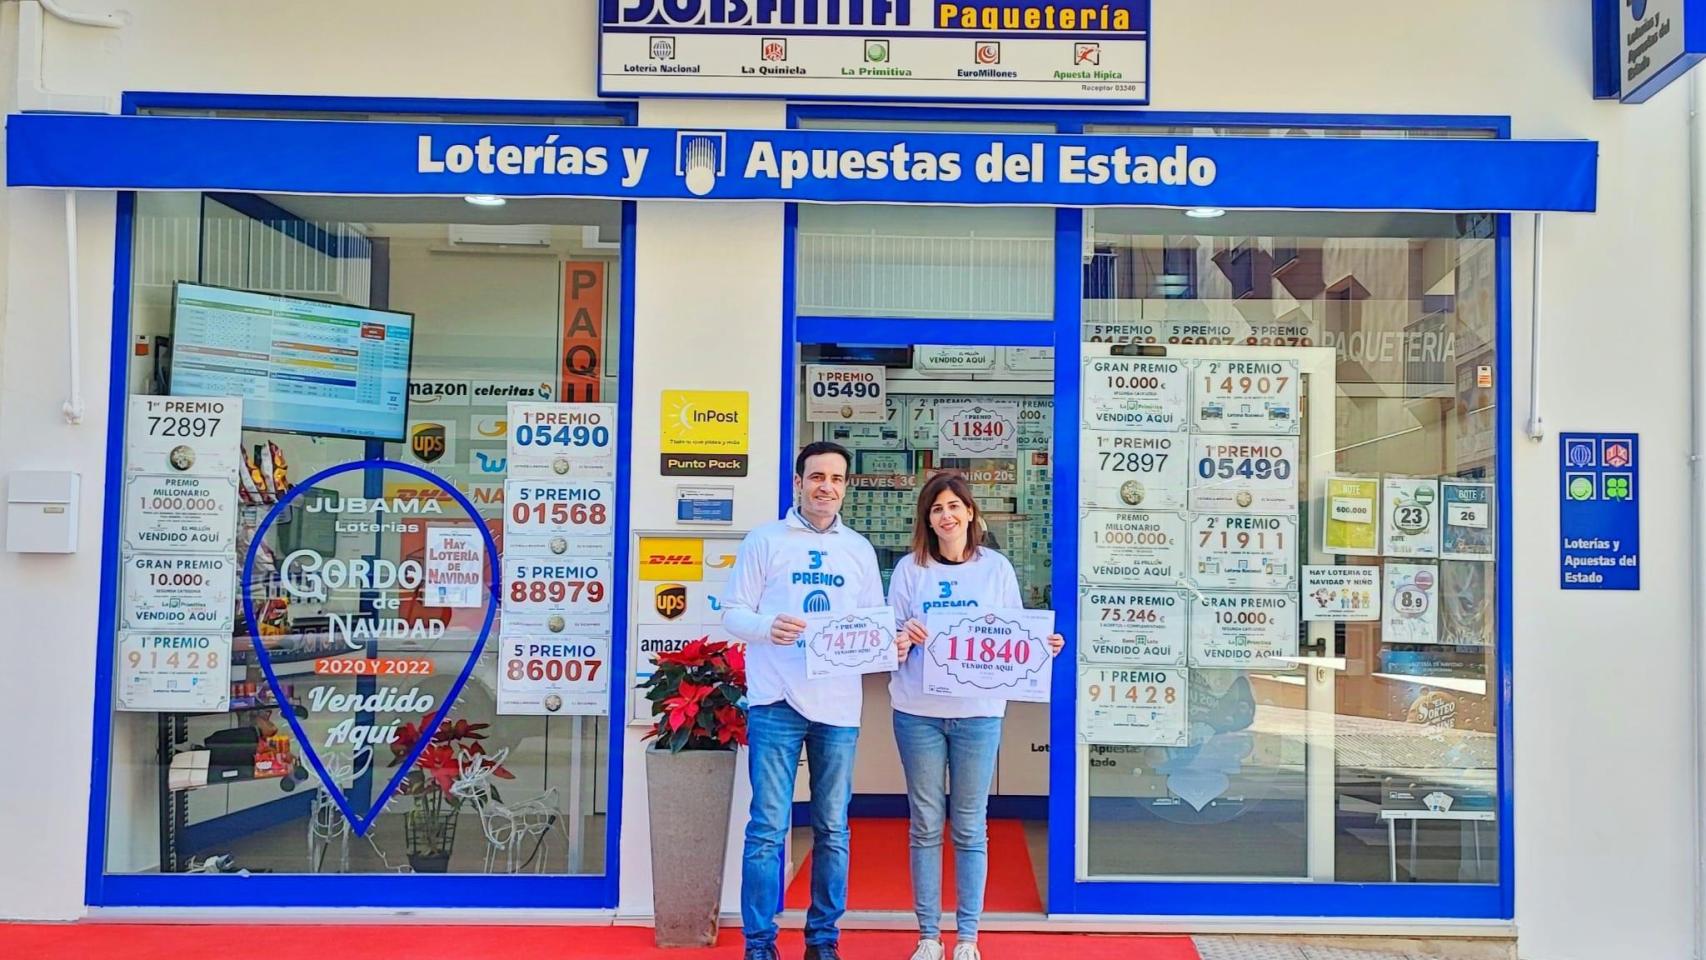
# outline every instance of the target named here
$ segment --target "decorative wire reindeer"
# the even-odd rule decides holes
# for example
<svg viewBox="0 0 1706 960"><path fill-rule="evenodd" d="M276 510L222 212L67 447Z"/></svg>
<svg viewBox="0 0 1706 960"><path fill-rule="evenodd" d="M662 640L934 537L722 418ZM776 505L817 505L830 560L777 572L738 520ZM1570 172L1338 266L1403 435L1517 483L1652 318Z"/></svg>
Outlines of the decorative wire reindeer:
<svg viewBox="0 0 1706 960"><path fill-rule="evenodd" d="M308 854L309 872L319 873L327 849L334 843L339 844L337 873L347 873L349 869L349 843L351 825L333 799L326 785L322 783L317 790L312 801L308 826ZM333 782L341 784L350 783L371 765L372 750L362 750L361 769L357 769L354 758L338 754L329 755L324 761L327 773Z"/></svg>
<svg viewBox="0 0 1706 960"><path fill-rule="evenodd" d="M499 850L505 854L505 873L515 873L526 866L526 858L519 861L527 838L539 838L534 849L543 844L545 833L558 831L567 844L567 827L560 812L560 794L555 786L535 798L513 803L499 802L492 786L493 771L501 765L510 750L505 748L492 754L463 754L458 757L459 772L450 789L451 794L471 802L479 814L488 846L484 860L484 872L493 872ZM533 870L543 874L546 857L538 856Z"/></svg>

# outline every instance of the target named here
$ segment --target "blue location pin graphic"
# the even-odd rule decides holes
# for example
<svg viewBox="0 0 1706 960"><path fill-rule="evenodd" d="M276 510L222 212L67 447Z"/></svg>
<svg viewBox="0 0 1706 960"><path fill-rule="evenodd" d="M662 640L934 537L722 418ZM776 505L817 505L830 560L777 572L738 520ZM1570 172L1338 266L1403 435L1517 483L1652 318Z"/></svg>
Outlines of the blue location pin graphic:
<svg viewBox="0 0 1706 960"><path fill-rule="evenodd" d="M379 458L339 464L321 471L294 486L270 510L255 531L243 567L243 602L247 628L254 652L274 696L298 743L325 788L357 835L362 837L398 790L458 698L471 675L488 638L498 605L500 573L497 546L483 519L465 495L448 482L429 471L410 464ZM373 469L393 470L412 475L439 487L461 507L485 541L489 583L485 616L478 635L457 678L391 779L373 800L366 816L357 816L336 780L331 776L289 702L260 635L252 599L253 569L266 533L295 499L313 489L318 482L346 473Z"/></svg>

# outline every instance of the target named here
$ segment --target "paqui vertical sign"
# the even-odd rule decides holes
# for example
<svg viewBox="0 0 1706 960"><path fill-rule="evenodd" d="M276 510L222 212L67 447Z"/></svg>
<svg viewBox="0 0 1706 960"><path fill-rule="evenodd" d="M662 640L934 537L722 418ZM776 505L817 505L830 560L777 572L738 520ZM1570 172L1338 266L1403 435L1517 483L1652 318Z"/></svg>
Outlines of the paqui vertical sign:
<svg viewBox="0 0 1706 960"><path fill-rule="evenodd" d="M722 95L864 99L1044 100L1057 102L1147 104L1151 13L1149 0L602 0L600 22L600 95Z"/></svg>
<svg viewBox="0 0 1706 960"><path fill-rule="evenodd" d="M1560 577L1562 589L1636 590L1640 589L1639 530L1638 434L1632 433L1569 433L1560 435Z"/></svg>
<svg viewBox="0 0 1706 960"><path fill-rule="evenodd" d="M1686 72L1706 54L1706 38L1699 30L1689 31L1686 26L1691 18L1706 22L1706 11L1701 0L1617 0L1616 47L1618 54L1616 73L1622 100L1627 103L1644 102ZM1596 32L1608 24L1596 23Z"/></svg>

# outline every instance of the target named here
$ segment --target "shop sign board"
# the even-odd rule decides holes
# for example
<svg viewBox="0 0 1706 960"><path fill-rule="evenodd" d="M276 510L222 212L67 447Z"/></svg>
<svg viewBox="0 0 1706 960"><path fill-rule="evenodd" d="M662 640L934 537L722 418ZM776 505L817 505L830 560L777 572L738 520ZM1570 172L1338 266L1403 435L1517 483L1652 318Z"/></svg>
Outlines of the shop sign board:
<svg viewBox="0 0 1706 960"><path fill-rule="evenodd" d="M507 409L507 470L510 477L546 478L611 481L615 479L616 411L615 404L511 402Z"/></svg>
<svg viewBox="0 0 1706 960"><path fill-rule="evenodd" d="M1078 728L1080 741L1095 744L1122 744L1142 746L1181 747L1189 745L1188 698L1188 673L1185 669L1091 664L1079 666L1077 678Z"/></svg>
<svg viewBox="0 0 1706 960"><path fill-rule="evenodd" d="M727 0L601 0L599 90L601 96L744 97L889 101L903 99L1141 105L1148 102L1150 0L1107 0L1095 6L1060 5L1039 0L979 4L931 0L798 0L798 4L734 3Z"/></svg>
<svg viewBox="0 0 1706 960"><path fill-rule="evenodd" d="M229 710L232 636L229 628L219 633L121 632L117 644L118 667L117 706L122 711L219 712Z"/></svg>
<svg viewBox="0 0 1706 960"><path fill-rule="evenodd" d="M1080 433L1080 498L1082 506L1109 509L1177 510L1186 507L1188 486L1187 433L1144 433L1087 429Z"/></svg>
<svg viewBox="0 0 1706 960"><path fill-rule="evenodd" d="M1560 435L1560 577L1562 589L1640 590L1639 434L1631 433L1566 433Z"/></svg>
<svg viewBox="0 0 1706 960"><path fill-rule="evenodd" d="M608 713L610 678L609 635L559 638L546 636L514 637L506 636L501 641L498 662L498 713L502 715L548 715L603 716Z"/></svg>
<svg viewBox="0 0 1706 960"><path fill-rule="evenodd" d="M1298 598L1290 593L1209 593L1202 596L1191 613L1189 662L1192 667L1286 670L1295 665L1275 658L1296 657L1298 652Z"/></svg>
<svg viewBox="0 0 1706 960"><path fill-rule="evenodd" d="M808 422L887 423L891 415L887 403L886 368L878 364L843 365L807 364L805 370L806 414Z"/></svg>
<svg viewBox="0 0 1706 960"><path fill-rule="evenodd" d="M1114 357L1091 357L1084 360L1083 417L1086 428L1107 430L1172 432L1185 429L1191 376L1191 364L1178 360Z"/></svg>
<svg viewBox="0 0 1706 960"><path fill-rule="evenodd" d="M1190 509L1194 511L1296 514L1298 502L1299 466L1299 444L1297 437L1224 436L1196 434L1192 436L1189 476L1190 480Z"/></svg>
<svg viewBox="0 0 1706 960"><path fill-rule="evenodd" d="M120 629L165 631L180 630L198 633L230 633L234 617L236 566L235 557L225 554L192 555L188 554L130 553L125 555L122 580L123 590Z"/></svg>
<svg viewBox="0 0 1706 960"><path fill-rule="evenodd" d="M1197 586L1207 589L1283 590L1291 588L1296 582L1298 548L1295 517L1224 514L1203 514L1192 517L1190 537L1191 575Z"/></svg>
<svg viewBox="0 0 1706 960"><path fill-rule="evenodd" d="M1626 103L1643 103L1692 68L1706 53L1706 40L1700 28L1706 21L1706 4L1698 0L1621 0L1614 4L1618 12L1614 25L1600 23L1596 14L1596 30L1614 27L1617 35L1616 74L1622 101Z"/></svg>
<svg viewBox="0 0 1706 960"><path fill-rule="evenodd" d="M1193 430L1205 433L1242 433L1297 436L1300 427L1299 398L1299 366L1295 360L1204 360L1198 362L1193 387Z"/></svg>
<svg viewBox="0 0 1706 960"><path fill-rule="evenodd" d="M1087 583L1114 586L1174 586L1185 573L1186 543L1186 520L1177 513L1162 511L1085 510L1080 512L1080 576Z"/></svg>
<svg viewBox="0 0 1706 960"><path fill-rule="evenodd" d="M1078 646L1080 661L1092 663L1153 666L1183 666L1186 660L1187 640L1186 622L1189 605L1181 593L1158 590L1128 590L1081 586L1078 607L1080 624Z"/></svg>
<svg viewBox="0 0 1706 960"><path fill-rule="evenodd" d="M664 390L660 406L660 438L661 474L665 476L746 476L748 469L749 427L749 392L743 391Z"/></svg>

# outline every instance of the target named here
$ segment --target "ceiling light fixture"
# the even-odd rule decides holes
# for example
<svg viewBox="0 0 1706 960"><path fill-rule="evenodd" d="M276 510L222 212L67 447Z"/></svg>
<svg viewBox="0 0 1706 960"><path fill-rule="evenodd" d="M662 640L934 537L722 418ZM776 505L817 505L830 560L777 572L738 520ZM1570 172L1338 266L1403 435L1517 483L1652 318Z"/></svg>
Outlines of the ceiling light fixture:
<svg viewBox="0 0 1706 960"><path fill-rule="evenodd" d="M1195 207L1184 210L1184 212L1187 217L1198 219L1211 219L1218 218L1225 215L1226 211L1224 209L1216 207Z"/></svg>
<svg viewBox="0 0 1706 960"><path fill-rule="evenodd" d="M473 205L487 207L497 207L505 205L507 202L506 198L492 195L468 195L464 197L465 202Z"/></svg>

